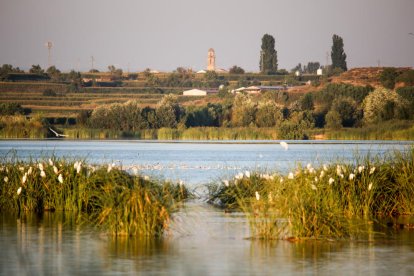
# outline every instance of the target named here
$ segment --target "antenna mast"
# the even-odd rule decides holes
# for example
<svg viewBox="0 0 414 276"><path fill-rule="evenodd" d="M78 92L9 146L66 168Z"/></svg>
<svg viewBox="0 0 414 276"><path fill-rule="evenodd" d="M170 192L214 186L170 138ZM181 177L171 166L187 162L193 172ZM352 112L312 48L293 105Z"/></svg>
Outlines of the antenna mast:
<svg viewBox="0 0 414 276"><path fill-rule="evenodd" d="M94 69L94 62L95 60L93 56L91 56L91 66L92 72Z"/></svg>
<svg viewBox="0 0 414 276"><path fill-rule="evenodd" d="M48 43L47 41L45 45L48 49L48 68L51 67L51 50L53 46L53 43L50 41L48 41Z"/></svg>

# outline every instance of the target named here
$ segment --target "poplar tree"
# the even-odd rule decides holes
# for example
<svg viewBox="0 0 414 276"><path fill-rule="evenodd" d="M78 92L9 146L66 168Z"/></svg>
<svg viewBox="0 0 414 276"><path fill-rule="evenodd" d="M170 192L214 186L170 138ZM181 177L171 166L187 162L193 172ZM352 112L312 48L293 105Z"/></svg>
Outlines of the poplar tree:
<svg viewBox="0 0 414 276"><path fill-rule="evenodd" d="M276 72L278 67L277 52L275 49L275 41L274 37L268 34L265 34L262 39L261 51L260 56L260 69L261 73L272 73Z"/></svg>
<svg viewBox="0 0 414 276"><path fill-rule="evenodd" d="M332 36L333 42L331 54L332 65L333 69L338 68L342 69L343 71L347 71L346 55L344 51L344 46L343 39L339 36L335 34Z"/></svg>

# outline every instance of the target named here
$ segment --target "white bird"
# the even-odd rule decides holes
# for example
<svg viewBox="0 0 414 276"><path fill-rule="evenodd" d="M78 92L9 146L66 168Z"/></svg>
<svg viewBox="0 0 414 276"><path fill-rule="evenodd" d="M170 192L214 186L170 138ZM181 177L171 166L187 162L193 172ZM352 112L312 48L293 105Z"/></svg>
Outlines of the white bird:
<svg viewBox="0 0 414 276"><path fill-rule="evenodd" d="M67 135L60 134L56 132L56 131L51 128L48 129L56 135L56 137L67 137Z"/></svg>
<svg viewBox="0 0 414 276"><path fill-rule="evenodd" d="M280 145L286 150L288 150L288 144L286 142L282 141L281 140Z"/></svg>

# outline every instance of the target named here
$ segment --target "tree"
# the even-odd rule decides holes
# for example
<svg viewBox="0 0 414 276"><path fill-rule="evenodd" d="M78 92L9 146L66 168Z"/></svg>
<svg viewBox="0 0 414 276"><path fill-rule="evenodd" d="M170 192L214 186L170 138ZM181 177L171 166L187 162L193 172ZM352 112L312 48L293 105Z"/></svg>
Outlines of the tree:
<svg viewBox="0 0 414 276"><path fill-rule="evenodd" d="M372 123L376 123L392 119L404 119L407 115L408 102L399 95L395 91L382 88L377 88L365 98L363 105L364 117L364 122L369 124Z"/></svg>
<svg viewBox="0 0 414 276"><path fill-rule="evenodd" d="M159 127L175 128L184 112L182 111L180 106L179 106L177 98L175 95L170 94L165 96L161 99L161 101L157 104L156 111L156 116L158 121Z"/></svg>
<svg viewBox="0 0 414 276"><path fill-rule="evenodd" d="M114 81L120 80L122 79L122 75L123 73L122 69L117 69L114 65L110 65L109 64L108 69L111 74L111 80Z"/></svg>
<svg viewBox="0 0 414 276"><path fill-rule="evenodd" d="M41 75L45 73L43 69L39 66L41 65L32 65L31 69L30 67L29 73Z"/></svg>
<svg viewBox="0 0 414 276"><path fill-rule="evenodd" d="M232 112L232 125L236 127L245 126L249 126L252 124L254 124L255 120L256 104L253 102L249 96L241 94L238 94L235 98L233 103Z"/></svg>
<svg viewBox="0 0 414 276"><path fill-rule="evenodd" d="M242 68L235 65L229 69L229 73L232 74L244 74L245 72L246 71Z"/></svg>
<svg viewBox="0 0 414 276"><path fill-rule="evenodd" d="M77 72L73 70L71 70L68 76L68 79L70 82L68 89L71 92L79 92L81 87L82 87L83 81L80 72Z"/></svg>
<svg viewBox="0 0 414 276"><path fill-rule="evenodd" d="M303 71L306 73L312 74L316 74L318 69L320 68L320 63L318 62L308 62L308 64L306 65L304 65Z"/></svg>
<svg viewBox="0 0 414 276"><path fill-rule="evenodd" d="M331 53L332 67L334 68L332 69L339 68L344 71L347 71L346 55L344 51L344 46L343 39L339 36L335 34L332 36L333 42Z"/></svg>
<svg viewBox="0 0 414 276"><path fill-rule="evenodd" d="M269 74L270 73L274 73L276 72L278 67L277 52L275 49L275 39L270 35L269 34L265 34L262 39L261 51L260 56L260 69L261 73Z"/></svg>
<svg viewBox="0 0 414 276"><path fill-rule="evenodd" d="M295 66L295 67L291 69L291 72L294 73L297 71L299 71L301 74L303 71L302 66L300 62L299 64Z"/></svg>
<svg viewBox="0 0 414 276"><path fill-rule="evenodd" d="M335 112L339 114L339 122L341 126L346 127L353 127L355 124L360 118L358 111L357 105L356 101L349 97L344 97L342 98L338 98L334 100L331 108L330 112Z"/></svg>
<svg viewBox="0 0 414 276"><path fill-rule="evenodd" d="M313 110L314 108L314 104L313 97L312 93L307 93L301 98L299 104L300 102L300 109L304 111L307 110Z"/></svg>
<svg viewBox="0 0 414 276"><path fill-rule="evenodd" d="M281 109L276 105L275 101L271 100L265 100L267 101L262 101L258 104L255 118L255 122L258 127L272 127L281 123L283 119L283 115Z"/></svg>
<svg viewBox="0 0 414 276"><path fill-rule="evenodd" d="M335 110L332 110L332 109L326 114L325 118L326 124L326 128L335 129L340 129L342 126L341 117L339 113Z"/></svg>
<svg viewBox="0 0 414 276"><path fill-rule="evenodd" d="M53 81L57 81L61 80L62 74L61 76L61 71L56 68L55 66L52 66L48 68L46 72Z"/></svg>
<svg viewBox="0 0 414 276"><path fill-rule="evenodd" d="M1 68L0 66L0 81L7 80L10 73L23 73L23 71L18 68L20 67L14 68L13 67L13 66L9 64L3 64Z"/></svg>

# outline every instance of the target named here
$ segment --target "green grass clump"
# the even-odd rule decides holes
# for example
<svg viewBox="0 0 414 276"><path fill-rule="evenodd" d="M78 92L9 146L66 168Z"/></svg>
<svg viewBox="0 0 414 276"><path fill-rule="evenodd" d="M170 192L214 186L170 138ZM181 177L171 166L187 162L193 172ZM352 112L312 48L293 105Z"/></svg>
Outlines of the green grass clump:
<svg viewBox="0 0 414 276"><path fill-rule="evenodd" d="M0 211L21 214L34 212L41 213L48 211L69 211L77 213L81 221L90 221L104 230L115 235L161 236L168 227L171 214L189 195L187 188L181 185L171 183L152 180L147 177L132 175L112 165L102 166L94 166L88 165L83 161L69 161L62 159L51 159L47 161L34 161L24 162L13 159L3 161L0 165Z"/></svg>
<svg viewBox="0 0 414 276"><path fill-rule="evenodd" d="M262 239L307 238L323 239L354 238L367 233L370 229L373 221L379 221L383 219L394 219L401 215L414 215L414 147L406 151L400 152L396 151L386 156L358 160L353 164L341 163L314 167L310 163L305 167L298 166L294 172L290 172L284 176L254 174L228 182L209 187L209 196L210 202L219 203L225 208L239 208L247 214L250 224L253 237Z"/></svg>

